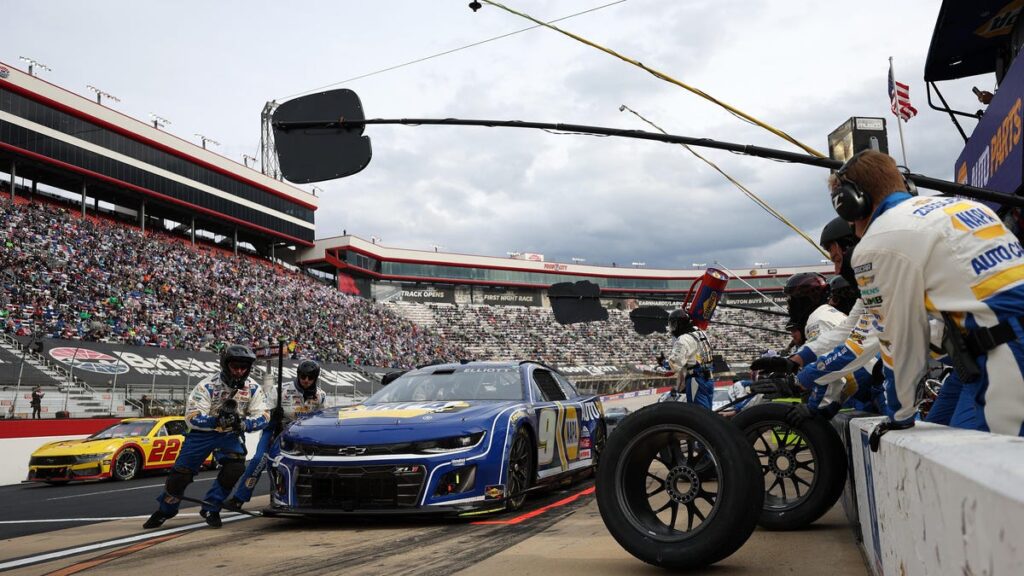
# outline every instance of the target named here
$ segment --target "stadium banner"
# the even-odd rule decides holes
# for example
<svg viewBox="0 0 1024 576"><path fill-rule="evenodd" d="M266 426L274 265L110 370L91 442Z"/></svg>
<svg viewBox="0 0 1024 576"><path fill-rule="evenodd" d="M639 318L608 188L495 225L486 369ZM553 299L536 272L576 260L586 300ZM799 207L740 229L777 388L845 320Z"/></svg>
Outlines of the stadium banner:
<svg viewBox="0 0 1024 576"><path fill-rule="evenodd" d="M723 294L721 303L728 305L738 305L759 308L773 308L773 306L761 295L753 291L728 291ZM769 298L778 305L784 308L786 307L786 296L780 291L766 292L763 290L760 292Z"/></svg>
<svg viewBox="0 0 1024 576"><path fill-rule="evenodd" d="M1024 59L1015 59L1000 83L998 90L954 165L957 182L1010 194L1015 193L1022 184L1022 167L1024 163L1024 146L1021 141L1021 128L1024 123ZM973 228L971 223L964 223Z"/></svg>
<svg viewBox="0 0 1024 576"><path fill-rule="evenodd" d="M112 386L116 377L118 386L130 386L179 387L197 383L200 378L220 372L219 354L213 352L181 350L52 339L43 339L43 355L49 360L59 364L73 375L94 387L105 388ZM320 384L330 391L329 387L347 389L360 384L373 382L370 377L343 363L322 363ZM302 359L293 360L285 358L283 373L285 380L295 379L297 365ZM264 377L267 361L259 360L254 368L253 377L260 381ZM29 337L19 337L23 344L27 344ZM275 359L269 362L276 368L277 363ZM54 386L60 382L50 382Z"/></svg>
<svg viewBox="0 0 1024 576"><path fill-rule="evenodd" d="M454 287L448 286L429 286L413 284L401 284L401 300L406 301L420 303L440 303L455 304L455 291Z"/></svg>
<svg viewBox="0 0 1024 576"><path fill-rule="evenodd" d="M478 303L490 305L521 306L538 307L542 305L542 300L540 291L534 290L505 290L493 288L481 287L474 287L474 301Z"/></svg>

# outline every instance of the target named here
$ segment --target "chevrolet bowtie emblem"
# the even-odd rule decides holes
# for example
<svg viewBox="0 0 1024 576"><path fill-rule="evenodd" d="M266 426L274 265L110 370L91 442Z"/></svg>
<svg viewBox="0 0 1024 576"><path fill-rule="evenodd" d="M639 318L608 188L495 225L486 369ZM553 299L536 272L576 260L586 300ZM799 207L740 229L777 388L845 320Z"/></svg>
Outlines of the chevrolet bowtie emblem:
<svg viewBox="0 0 1024 576"><path fill-rule="evenodd" d="M356 456L364 454L366 451L366 447L347 446L338 449L338 455L347 456Z"/></svg>

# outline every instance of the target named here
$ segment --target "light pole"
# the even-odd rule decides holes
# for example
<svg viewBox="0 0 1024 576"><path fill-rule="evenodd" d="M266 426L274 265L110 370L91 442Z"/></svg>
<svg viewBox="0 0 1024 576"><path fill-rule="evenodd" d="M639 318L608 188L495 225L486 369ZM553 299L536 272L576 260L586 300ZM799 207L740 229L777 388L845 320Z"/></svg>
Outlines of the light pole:
<svg viewBox="0 0 1024 576"><path fill-rule="evenodd" d="M120 99L115 96L97 88L91 85L87 85L87 88L92 91L96 94L96 100L97 104L102 105L102 99L106 98L115 102L120 102Z"/></svg>
<svg viewBox="0 0 1024 576"><path fill-rule="evenodd" d="M119 369L120 359L115 359L115 369L114 376L110 393L111 397L109 411L112 416L114 413L114 394L116 390L116 384L117 378L119 374Z"/></svg>
<svg viewBox="0 0 1024 576"><path fill-rule="evenodd" d="M154 128L159 129L172 123L170 121L160 116L150 112L149 117L151 118L152 122Z"/></svg>
<svg viewBox="0 0 1024 576"><path fill-rule="evenodd" d="M73 372L77 355L81 348L76 346L70 365L68 385L65 392L65 396L64 403L62 411L66 413L68 404L71 387L73 386Z"/></svg>
<svg viewBox="0 0 1024 576"><path fill-rule="evenodd" d="M203 135L198 133L194 133L194 137L195 136L201 139L202 147L204 150L207 149L207 143L219 146L220 144L219 142Z"/></svg>
<svg viewBox="0 0 1024 576"><path fill-rule="evenodd" d="M34 69L37 68L47 71L52 71L52 69L42 63L37 61L32 58L23 56L19 56L19 59L27 63L29 67L28 68L28 72L30 76L34 76Z"/></svg>

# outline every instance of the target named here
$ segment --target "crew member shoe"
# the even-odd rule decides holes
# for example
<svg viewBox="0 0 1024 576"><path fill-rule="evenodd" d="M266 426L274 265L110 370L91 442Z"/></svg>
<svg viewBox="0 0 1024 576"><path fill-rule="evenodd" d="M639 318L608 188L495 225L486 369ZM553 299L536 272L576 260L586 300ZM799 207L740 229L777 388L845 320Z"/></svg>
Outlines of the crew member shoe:
<svg viewBox="0 0 1024 576"><path fill-rule="evenodd" d="M215 511L201 510L200 514L206 521L209 526L213 528L219 528L222 526L222 522L219 511Z"/></svg>
<svg viewBox="0 0 1024 576"><path fill-rule="evenodd" d="M223 508L233 511L240 511L245 503L241 501L235 497L230 497L222 503Z"/></svg>
<svg viewBox="0 0 1024 576"><path fill-rule="evenodd" d="M175 516L177 514L166 514L158 510L152 514L142 527L145 529L151 529L160 527L165 521Z"/></svg>

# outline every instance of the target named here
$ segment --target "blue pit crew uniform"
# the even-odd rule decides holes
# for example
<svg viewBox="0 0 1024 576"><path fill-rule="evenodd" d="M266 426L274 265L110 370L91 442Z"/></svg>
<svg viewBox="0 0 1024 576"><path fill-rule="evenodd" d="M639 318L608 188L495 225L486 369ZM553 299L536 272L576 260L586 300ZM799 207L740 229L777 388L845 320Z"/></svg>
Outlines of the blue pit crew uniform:
<svg viewBox="0 0 1024 576"><path fill-rule="evenodd" d="M219 412L227 401L233 399L237 404L237 412L243 418L242 427L245 432L259 431L266 427L269 421L269 413L265 394L254 380L247 378L240 389L236 389L222 382L221 374L208 376L195 386L186 403L185 420L191 431L186 437L167 481L167 488L158 498L159 512L168 517L176 516L185 489L208 456L213 453L221 468L217 478L202 500L209 503L202 506L203 512L219 512L222 503L229 493L242 471L246 449L241 434L233 430L217 429Z"/></svg>
<svg viewBox="0 0 1024 576"><path fill-rule="evenodd" d="M953 197L915 198L901 191L884 198L874 210L867 231L853 253L853 266L867 311L877 318L883 362L892 369L894 381L887 395L896 425L911 425L916 411L916 389L926 371L929 346L929 318L940 318L944 312L964 334L981 374L973 383L960 380L965 403L975 405L977 429L1024 437L1024 346L1021 319L1024 314L1024 248L985 204Z"/></svg>
<svg viewBox="0 0 1024 576"><path fill-rule="evenodd" d="M263 431L255 452L233 494L231 505L239 505L249 501L262 473L266 470L268 463L275 460L281 451L277 431L268 426ZM283 427L295 420L319 411L325 407L327 398L326 392L314 387L313 394L307 395L296 380L293 385L287 386L282 390L281 406L283 413ZM271 393L271 397L276 396L276 386Z"/></svg>
<svg viewBox="0 0 1024 576"><path fill-rule="evenodd" d="M714 386L711 373L707 366L712 362L713 354L710 342L705 332L695 328L693 331L680 335L675 341L668 358L669 364L678 375L678 381L682 386L682 393L685 401L695 403L711 410L713 402Z"/></svg>

